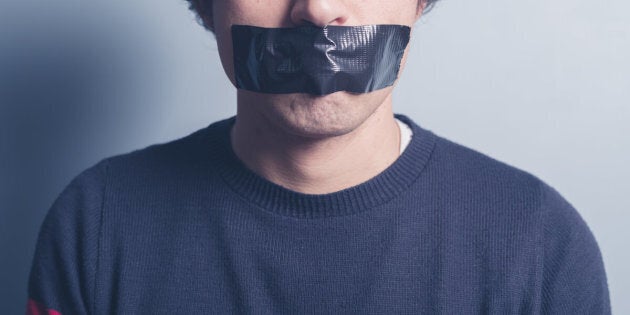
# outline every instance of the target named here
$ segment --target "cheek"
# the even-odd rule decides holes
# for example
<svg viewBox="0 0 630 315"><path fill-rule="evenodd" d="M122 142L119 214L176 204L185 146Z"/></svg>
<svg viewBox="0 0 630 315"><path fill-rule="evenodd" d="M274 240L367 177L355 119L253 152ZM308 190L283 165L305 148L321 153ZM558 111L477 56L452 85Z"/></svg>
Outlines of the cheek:
<svg viewBox="0 0 630 315"><path fill-rule="evenodd" d="M415 17L417 10L418 0L404 0L392 1L376 0L374 1L370 1L369 7L364 4L362 5L363 9L360 9L367 15L371 15L373 20L377 20L382 21L378 24L394 24L407 25L411 26L415 21ZM373 22L368 24L374 24Z"/></svg>
<svg viewBox="0 0 630 315"><path fill-rule="evenodd" d="M232 84L235 85L234 75L233 54L231 34L229 28L220 27L215 27L215 35L219 54L222 65L225 72Z"/></svg>
<svg viewBox="0 0 630 315"><path fill-rule="evenodd" d="M286 24L290 19L291 4L292 0L234 0L230 1L223 0L219 1L214 1L215 5L214 15L216 20L222 20L224 25L239 24L248 25L252 25L269 28L287 26Z"/></svg>
<svg viewBox="0 0 630 315"><path fill-rule="evenodd" d="M403 56L401 60L398 76L398 78L400 78L402 74L405 67L408 56L411 48L411 44L409 44L406 48L404 52Z"/></svg>
<svg viewBox="0 0 630 315"><path fill-rule="evenodd" d="M234 1L213 1L213 17L212 15L215 37L215 38L222 65L226 74L232 83L234 83L232 49L232 43L230 30L230 26L232 23L232 19L231 14L226 14L226 12L233 12Z"/></svg>

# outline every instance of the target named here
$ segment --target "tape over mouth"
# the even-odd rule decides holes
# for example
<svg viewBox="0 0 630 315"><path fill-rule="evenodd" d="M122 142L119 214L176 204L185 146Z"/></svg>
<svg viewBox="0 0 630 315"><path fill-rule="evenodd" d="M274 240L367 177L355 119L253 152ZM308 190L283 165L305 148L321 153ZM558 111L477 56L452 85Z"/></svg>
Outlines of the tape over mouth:
<svg viewBox="0 0 630 315"><path fill-rule="evenodd" d="M398 77L401 61L410 39L410 26L400 25L327 26L319 27L311 25L288 28L266 28L244 25L233 25L231 29L233 45L235 80L237 88L256 92L277 94L300 93L323 95L341 91L356 93L367 93L393 85Z"/></svg>

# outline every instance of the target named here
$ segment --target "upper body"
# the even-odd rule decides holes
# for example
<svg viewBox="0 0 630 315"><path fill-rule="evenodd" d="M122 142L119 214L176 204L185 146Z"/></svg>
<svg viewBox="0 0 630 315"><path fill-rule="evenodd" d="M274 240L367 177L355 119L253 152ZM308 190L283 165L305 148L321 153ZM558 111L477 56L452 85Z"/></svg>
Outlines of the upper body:
<svg viewBox="0 0 630 315"><path fill-rule="evenodd" d="M594 237L575 209L552 188L529 174L437 136L406 117L398 116L412 130L412 140L401 155L401 133L393 114L392 85L362 93L338 92L321 95L305 93L267 93L238 88L236 118L219 122L179 140L103 160L76 177L56 201L42 226L29 282L30 310L51 309L64 313L191 313L195 311L253 313L530 313L605 314L610 312L606 279L601 256ZM226 75L238 87L232 49L237 49L230 32L234 24L270 28L290 28L298 26L413 25L425 9L428 2L368 0L198 1L194 2L207 28L215 33ZM395 70L403 69L408 51L406 47Z"/></svg>
<svg viewBox="0 0 630 315"><path fill-rule="evenodd" d="M402 120L412 126L413 136L406 150L389 168L367 182L335 193L319 195L302 194L275 184L249 170L235 155L229 143L229 131L235 119L219 122L182 139L106 159L82 173L68 186L54 204L42 228L30 284L30 298L63 314L160 313L168 314L215 313L303 314L308 313L382 314L387 313L455 314L609 314L608 294L602 260L593 236L574 208L553 189L531 175L438 136L401 116Z"/></svg>

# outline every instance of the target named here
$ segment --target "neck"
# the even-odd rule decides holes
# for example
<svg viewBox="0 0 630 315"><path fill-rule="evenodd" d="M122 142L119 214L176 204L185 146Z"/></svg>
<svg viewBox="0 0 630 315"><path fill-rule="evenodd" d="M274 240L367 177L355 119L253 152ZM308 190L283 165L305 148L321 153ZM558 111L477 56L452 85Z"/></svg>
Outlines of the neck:
<svg viewBox="0 0 630 315"><path fill-rule="evenodd" d="M231 141L235 153L248 168L268 180L291 190L307 194L324 194L339 191L362 183L382 172L396 160L400 151L400 133L392 112L391 94L367 119L351 131L341 135L326 137L312 137L284 132L255 113L250 114L244 105L239 103L236 122L232 130Z"/></svg>

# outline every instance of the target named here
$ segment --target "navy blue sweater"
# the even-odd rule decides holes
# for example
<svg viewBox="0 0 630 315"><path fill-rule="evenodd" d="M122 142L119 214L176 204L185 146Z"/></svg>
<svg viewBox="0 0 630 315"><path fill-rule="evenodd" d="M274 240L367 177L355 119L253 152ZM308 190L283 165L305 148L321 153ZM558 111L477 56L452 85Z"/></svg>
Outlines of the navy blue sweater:
<svg viewBox="0 0 630 315"><path fill-rule="evenodd" d="M438 136L403 116L398 117L413 128L413 140L396 162L379 175L362 184L332 194L308 195L287 190L254 174L237 159L230 146L229 130L235 119L221 121L175 141L104 159L77 176L55 201L42 226L30 275L28 308L33 315L47 310L51 314L197 314L201 313L314 314L610 314L610 307L606 276L597 242L579 214L558 192L534 176Z"/></svg>

